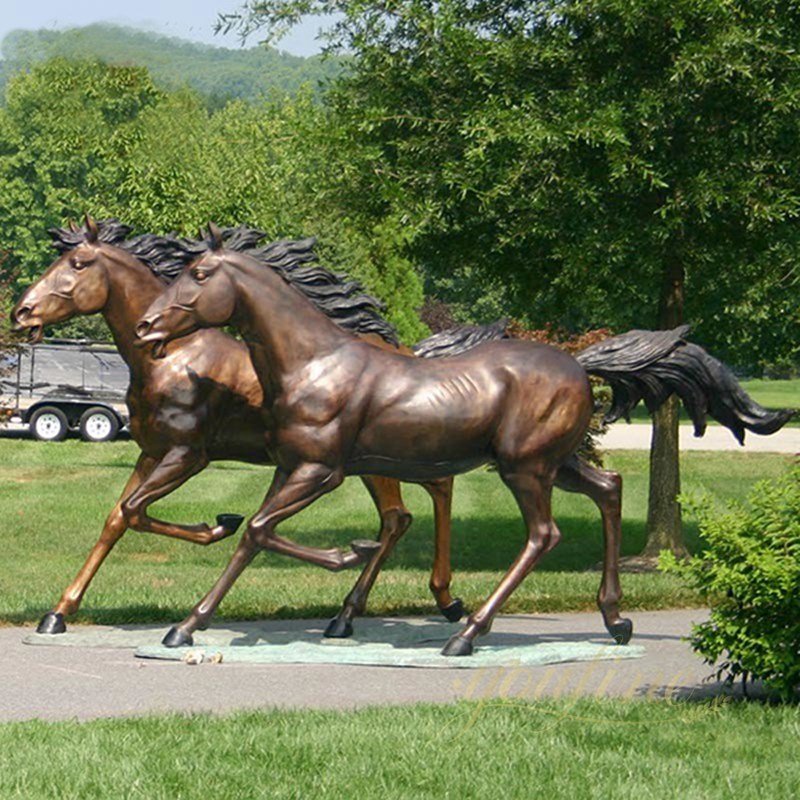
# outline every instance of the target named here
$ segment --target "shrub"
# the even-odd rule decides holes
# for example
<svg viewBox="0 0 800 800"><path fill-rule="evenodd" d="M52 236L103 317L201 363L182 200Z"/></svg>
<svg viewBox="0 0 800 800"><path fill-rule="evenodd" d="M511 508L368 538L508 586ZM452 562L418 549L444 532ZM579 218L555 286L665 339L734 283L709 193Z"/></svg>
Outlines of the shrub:
<svg viewBox="0 0 800 800"><path fill-rule="evenodd" d="M800 463L799 459L785 476L775 481L759 483L754 489L746 506L738 503L726 509L713 509L696 501L683 501L698 515L705 551L690 560L681 562L668 552L662 555L661 568L685 577L707 602L711 610L710 621L694 626L691 637L692 647L710 664L718 664L717 676L733 681L738 677L760 679L787 698L800 686Z"/></svg>

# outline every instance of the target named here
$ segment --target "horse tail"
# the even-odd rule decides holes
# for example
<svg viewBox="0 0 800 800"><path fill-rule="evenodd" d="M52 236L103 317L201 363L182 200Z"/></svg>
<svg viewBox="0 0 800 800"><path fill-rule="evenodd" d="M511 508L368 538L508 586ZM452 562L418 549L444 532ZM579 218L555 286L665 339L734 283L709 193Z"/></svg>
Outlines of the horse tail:
<svg viewBox="0 0 800 800"><path fill-rule="evenodd" d="M486 342L509 338L507 330L508 324L508 319L502 319L486 325L467 325L448 329L435 334L417 343L412 348L415 355L422 358L439 358L457 355L470 350Z"/></svg>
<svg viewBox="0 0 800 800"><path fill-rule="evenodd" d="M690 328L686 325L671 330L663 331L633 330L591 346L575 356L589 374L599 376L611 386L614 398L604 420L609 423L623 417L630 421L630 411L642 400L652 415L673 393L679 396L694 425L695 436L703 436L708 414L731 431L739 442L743 445L746 429L764 436L779 431L798 411L789 409L771 411L760 406L744 390L730 369L699 346L685 340Z"/></svg>

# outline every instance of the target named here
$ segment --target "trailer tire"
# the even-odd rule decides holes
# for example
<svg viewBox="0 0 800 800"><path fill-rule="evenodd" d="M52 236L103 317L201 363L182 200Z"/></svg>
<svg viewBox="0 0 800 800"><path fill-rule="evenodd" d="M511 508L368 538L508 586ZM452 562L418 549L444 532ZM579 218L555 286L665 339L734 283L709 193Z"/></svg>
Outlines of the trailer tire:
<svg viewBox="0 0 800 800"><path fill-rule="evenodd" d="M29 424L31 432L36 439L42 441L61 441L66 437L68 430L68 422L65 413L55 406L44 406L36 410L32 416Z"/></svg>
<svg viewBox="0 0 800 800"><path fill-rule="evenodd" d="M80 434L83 440L89 442L103 442L115 439L120 428L119 421L114 413L108 409L101 407L92 407L83 413L80 419L79 428Z"/></svg>

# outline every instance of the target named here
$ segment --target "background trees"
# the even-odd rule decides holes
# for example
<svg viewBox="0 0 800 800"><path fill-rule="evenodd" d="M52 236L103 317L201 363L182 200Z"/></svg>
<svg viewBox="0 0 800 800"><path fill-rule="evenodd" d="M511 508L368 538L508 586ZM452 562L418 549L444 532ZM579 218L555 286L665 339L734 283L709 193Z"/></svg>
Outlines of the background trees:
<svg viewBox="0 0 800 800"><path fill-rule="evenodd" d="M0 44L3 60L0 70L0 85L12 74L20 70L27 70L37 63L59 57L75 60L96 59L112 65L137 65L147 67L156 82L165 88L176 89L189 86L199 93L210 108L222 107L228 100L239 98L257 100L275 93L292 94L306 84L316 87L320 81L336 75L341 67L341 60L336 58L323 60L318 56L306 58L293 56L272 48L256 47L237 49L212 46L110 24L96 24L62 30L11 31Z"/></svg>
<svg viewBox="0 0 800 800"><path fill-rule="evenodd" d="M332 13L328 45L349 55L321 97L310 90L266 100L225 104L137 68L53 59L11 80L0 119L0 224L12 246L7 263L25 280L50 260L43 230L83 211L119 215L144 230L194 230L210 217L223 225L246 220L277 236L319 235L327 262L353 273L389 302L389 315L408 340L421 336L422 290L451 304L457 317L471 321L510 313L531 327L578 331L605 326L619 330L693 324L697 341L734 365L757 372L769 364L796 364L800 350L800 233L800 59L796 47L800 8L787 0L463 0L370 2L345 0L252 0L220 24L273 38L307 13ZM668 404L656 420L651 475L651 548L681 549L676 409ZM17 47L23 55L51 44L20 38Z"/></svg>
<svg viewBox="0 0 800 800"><path fill-rule="evenodd" d="M686 320L695 326L695 338L717 354L741 365L796 358L800 341L800 228L800 58L796 46L800 8L782 0L541 0L537 2L461 0L350 3L337 0L257 0L221 22L246 34L262 29L271 39L306 13L338 13L329 35L330 46L353 53L351 69L337 81L327 100L359 151L352 174L345 176L348 205L369 216L403 219L408 233L407 252L426 267L429 287L445 298L470 299L470 293L488 286L506 309L537 326L551 321L568 327L672 327ZM671 402L658 414L654 432L650 517L651 547L681 550L676 405ZM463 295L458 278L470 287Z"/></svg>
<svg viewBox="0 0 800 800"><path fill-rule="evenodd" d="M423 303L422 284L410 261L397 253L395 232L387 221L373 221L362 227L349 218L335 191L325 191L347 154L333 149L326 131L326 112L313 100L310 88L297 96L250 104L238 101L212 112L192 90L168 91L158 87L144 68L111 66L93 62L52 59L14 77L7 86L5 106L0 111L0 225L8 252L3 271L14 276L17 288L31 281L54 259L46 229L89 211L97 217L115 215L142 231L196 233L211 218L220 225L247 224L262 228L273 238L318 236L325 264L357 277L388 304L387 314L407 341L417 340L428 331L415 312ZM60 334L103 336L101 321L90 317L59 328Z"/></svg>

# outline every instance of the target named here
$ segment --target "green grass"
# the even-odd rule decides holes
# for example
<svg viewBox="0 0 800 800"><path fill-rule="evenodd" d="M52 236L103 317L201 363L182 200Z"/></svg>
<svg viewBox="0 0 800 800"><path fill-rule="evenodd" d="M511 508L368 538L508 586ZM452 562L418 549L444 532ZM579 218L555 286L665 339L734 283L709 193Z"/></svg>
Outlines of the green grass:
<svg viewBox="0 0 800 800"><path fill-rule="evenodd" d="M781 800L796 797L800 774L797 744L800 733L800 708L789 706L559 699L533 703L508 700L438 706L374 708L353 712L291 711L246 712L224 717L202 715L55 723L29 722L0 725L0 795L4 798L106 798L188 799L267 798L423 799L428 798L603 798L647 800L721 798Z"/></svg>
<svg viewBox="0 0 800 800"><path fill-rule="evenodd" d="M800 379L788 380L770 380L754 379L742 382L742 386L747 393L762 406L769 409L800 408ZM641 404L634 409L631 415L631 422L649 422L651 418L645 406ZM681 408L681 424L691 425L691 421ZM800 418L796 417L788 423L789 426L800 427ZM717 425L716 421L709 417L709 424Z"/></svg>
<svg viewBox="0 0 800 800"><path fill-rule="evenodd" d="M55 603L84 560L131 469L137 450L131 441L98 446L75 441L54 444L0 438L0 547L4 564L0 576L0 622L16 624L34 622ZM237 536L207 548L148 534L127 532L93 582L77 620L107 624L135 622L172 622L181 619L217 578L235 546ZM472 609L490 592L522 546L522 523L511 496L494 473L477 471L457 479L454 506L453 589ZM585 498L558 492L556 498L556 517L564 535L561 544L520 587L505 608L509 612L549 612L592 609L600 575L589 569L601 559L601 526L596 508ZM232 619L325 616L334 614L356 576L354 571L335 574L273 554L261 554L245 572L220 608L220 617ZM436 610L426 586L432 557L433 528L431 505L421 487L407 486L404 496L416 519L377 582L368 610L374 614L427 613ZM185 522L212 521L218 512L253 513L261 501L271 470L232 462L212 466L153 509L165 518ZM375 535L378 519L359 480L347 480L345 485L281 527L283 532L301 542L328 546ZM788 466L789 457L765 454L691 452L683 455L684 490L709 493L713 502L743 497L755 480L777 476ZM624 474L624 554L638 554L644 544L648 461L645 452L615 452L607 463ZM695 605L699 599L672 575L624 575L625 608L646 609ZM685 532L690 547L697 544L696 526L688 519Z"/></svg>
<svg viewBox="0 0 800 800"><path fill-rule="evenodd" d="M767 380L755 379L741 383L745 390L764 407L773 409L786 408L800 408L800 379L788 380Z"/></svg>

